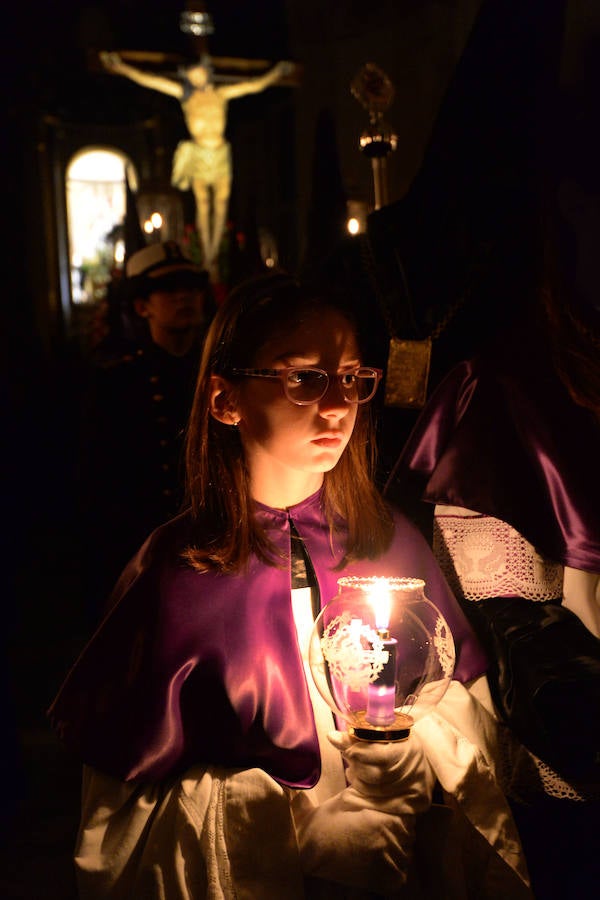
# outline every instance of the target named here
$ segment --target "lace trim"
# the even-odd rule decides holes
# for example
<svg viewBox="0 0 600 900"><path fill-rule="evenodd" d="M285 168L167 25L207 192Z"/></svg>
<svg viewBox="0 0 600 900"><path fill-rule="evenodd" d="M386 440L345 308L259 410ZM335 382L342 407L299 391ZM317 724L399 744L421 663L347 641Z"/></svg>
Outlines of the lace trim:
<svg viewBox="0 0 600 900"><path fill-rule="evenodd" d="M506 725L498 723L498 777L504 791L510 799L523 803L531 803L541 794L560 800L568 800L572 802L583 802L600 799L600 786L596 784L582 783L567 780L547 764L522 745Z"/></svg>
<svg viewBox="0 0 600 900"><path fill-rule="evenodd" d="M470 600L477 601L488 597L517 595L539 602L563 597L563 566L542 558L528 542L512 527L496 518L475 514L448 514L438 507L435 514L433 529L433 550L453 592Z"/></svg>

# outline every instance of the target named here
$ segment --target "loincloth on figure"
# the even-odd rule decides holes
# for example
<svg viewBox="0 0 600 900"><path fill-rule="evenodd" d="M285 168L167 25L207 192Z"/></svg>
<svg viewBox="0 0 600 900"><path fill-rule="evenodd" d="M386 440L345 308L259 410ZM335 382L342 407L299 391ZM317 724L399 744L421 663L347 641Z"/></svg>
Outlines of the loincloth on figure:
<svg viewBox="0 0 600 900"><path fill-rule="evenodd" d="M200 145L190 140L183 140L178 143L173 158L171 181L173 186L183 190L190 189L195 178L208 185L213 185L222 179L231 177L231 145L225 141L221 146L214 148Z"/></svg>

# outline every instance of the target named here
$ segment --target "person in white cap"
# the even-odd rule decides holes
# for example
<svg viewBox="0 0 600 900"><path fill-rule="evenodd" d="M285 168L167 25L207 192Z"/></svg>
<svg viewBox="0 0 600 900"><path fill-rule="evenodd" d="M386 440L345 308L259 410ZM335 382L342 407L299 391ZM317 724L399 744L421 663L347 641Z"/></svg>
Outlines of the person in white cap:
<svg viewBox="0 0 600 900"><path fill-rule="evenodd" d="M140 340L115 357L92 367L83 402L79 467L80 514L86 537L85 555L86 585L90 616L95 619L106 587L136 547L155 526L178 512L182 493L180 459L184 433L191 404L205 330L214 310L208 274L186 256L177 243L171 241L147 246L132 255L126 265L123 290L133 316L144 326Z"/></svg>
<svg viewBox="0 0 600 900"><path fill-rule="evenodd" d="M125 290L134 312L147 321L151 341L173 356L183 356L189 352L198 339L198 335L204 324L206 293L209 281L208 272L199 268L191 259L184 254L179 244L172 240L163 243L150 245L134 253L126 264Z"/></svg>

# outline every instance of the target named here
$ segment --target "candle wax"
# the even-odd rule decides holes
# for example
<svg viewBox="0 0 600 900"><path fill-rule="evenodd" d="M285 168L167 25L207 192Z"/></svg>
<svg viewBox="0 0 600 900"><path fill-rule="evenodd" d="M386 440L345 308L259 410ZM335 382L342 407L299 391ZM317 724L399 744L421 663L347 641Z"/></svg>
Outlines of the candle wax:
<svg viewBox="0 0 600 900"><path fill-rule="evenodd" d="M366 716L366 721L373 725L384 726L392 724L395 719L395 712L396 652L397 641L393 638L386 638L383 642L383 650L388 652L388 659L375 681L368 688L368 694Z"/></svg>

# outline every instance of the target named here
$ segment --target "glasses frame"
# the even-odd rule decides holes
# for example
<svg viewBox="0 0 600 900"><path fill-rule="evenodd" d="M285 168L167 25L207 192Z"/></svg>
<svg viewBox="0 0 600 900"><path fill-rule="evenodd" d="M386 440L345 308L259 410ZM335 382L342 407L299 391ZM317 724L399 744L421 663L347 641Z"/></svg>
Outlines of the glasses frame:
<svg viewBox="0 0 600 900"><path fill-rule="evenodd" d="M361 405L370 401L375 395L383 374L383 370L368 366L360 366L337 373L330 373L318 367L312 366L292 366L279 369L267 368L232 368L229 373L234 376L278 379L281 383L286 398L295 405L302 406L310 406L321 401L329 389L332 377L336 377L340 382L340 391L345 402L351 405ZM317 399L308 401L301 401L293 398L288 391L287 380L290 374L298 371L310 371L325 376L325 385L322 393ZM341 378L349 374L355 374L361 370L365 370L374 375L375 379L373 390L366 398L354 401L349 399L343 395L343 389L341 385Z"/></svg>

